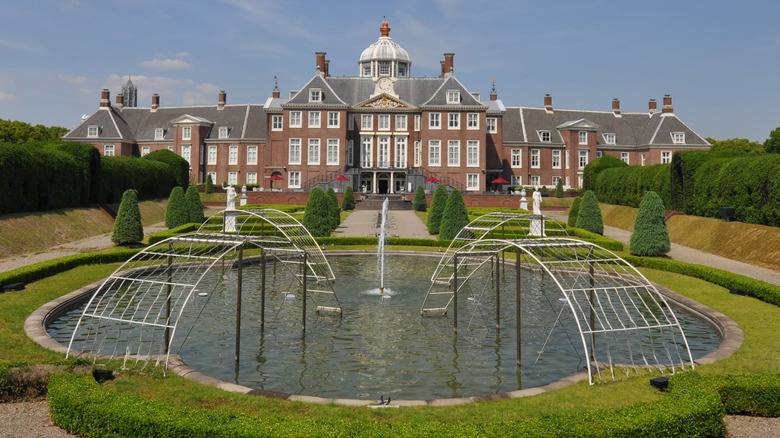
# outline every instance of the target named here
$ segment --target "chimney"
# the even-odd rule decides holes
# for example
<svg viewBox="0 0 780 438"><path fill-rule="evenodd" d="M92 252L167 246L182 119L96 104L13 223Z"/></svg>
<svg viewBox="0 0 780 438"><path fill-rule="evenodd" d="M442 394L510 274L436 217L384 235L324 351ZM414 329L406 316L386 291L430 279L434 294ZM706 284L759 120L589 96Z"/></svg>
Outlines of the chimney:
<svg viewBox="0 0 780 438"><path fill-rule="evenodd" d="M317 51L316 53L315 51L316 59L316 72L318 73L325 74L326 69L325 62L326 64L325 58L326 52L322 51Z"/></svg>
<svg viewBox="0 0 780 438"><path fill-rule="evenodd" d="M448 53L444 53L445 60L444 61L444 72L445 76L449 74L452 74L454 70L454 53L450 52L446 52Z"/></svg>
<svg viewBox="0 0 780 438"><path fill-rule="evenodd" d="M491 78L491 85L490 100L492 101L496 101L497 99L497 94L495 86L495 82L494 78Z"/></svg>
<svg viewBox="0 0 780 438"><path fill-rule="evenodd" d="M118 93L116 96L116 106L117 108L122 109L123 107L124 98L123 93Z"/></svg>
<svg viewBox="0 0 780 438"><path fill-rule="evenodd" d="M158 94L156 94L156 93L152 95L152 100L151 109L152 111L156 111L159 106L159 102L160 98Z"/></svg>
<svg viewBox="0 0 780 438"><path fill-rule="evenodd" d="M612 102L612 110L615 116L620 116L621 112L620 107L620 102L618 98L614 98Z"/></svg>
<svg viewBox="0 0 780 438"><path fill-rule="evenodd" d="M278 85L278 79L276 75L274 75L274 79L275 85L273 89L272 94L273 98L280 98L280 91Z"/></svg>
<svg viewBox="0 0 780 438"><path fill-rule="evenodd" d="M111 106L110 103L110 91L107 89L102 89L101 94L100 107L103 108L108 108Z"/></svg>
<svg viewBox="0 0 780 438"><path fill-rule="evenodd" d="M218 110L220 110L224 109L226 102L226 92L223 90L219 92L218 99Z"/></svg>
<svg viewBox="0 0 780 438"><path fill-rule="evenodd" d="M324 74L325 72L325 77L329 77L329 64L330 60L326 59L325 60L324 66L325 68Z"/></svg>
<svg viewBox="0 0 780 438"><path fill-rule="evenodd" d="M552 98L550 94L545 94L544 99L544 108L546 112L551 113L553 112L552 102Z"/></svg>
<svg viewBox="0 0 780 438"><path fill-rule="evenodd" d="M445 74L445 62L443 59L441 62L440 60L441 68L441 73L440 77L443 78L444 78Z"/></svg>
<svg viewBox="0 0 780 438"><path fill-rule="evenodd" d="M280 90L278 89L274 89L272 92L272 97L277 99L280 98Z"/></svg>
<svg viewBox="0 0 780 438"><path fill-rule="evenodd" d="M657 103L656 99L650 99L649 101L648 108L649 112L651 115L657 112Z"/></svg>
<svg viewBox="0 0 780 438"><path fill-rule="evenodd" d="M662 113L673 113L672 99L671 95L668 94L663 96L663 102Z"/></svg>

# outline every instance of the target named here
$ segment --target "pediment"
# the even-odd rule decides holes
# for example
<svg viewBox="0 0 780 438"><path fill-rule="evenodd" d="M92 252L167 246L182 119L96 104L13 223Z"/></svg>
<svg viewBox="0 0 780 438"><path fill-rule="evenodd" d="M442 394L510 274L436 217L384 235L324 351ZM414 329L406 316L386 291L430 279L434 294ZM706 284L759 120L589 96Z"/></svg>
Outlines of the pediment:
<svg viewBox="0 0 780 438"><path fill-rule="evenodd" d="M414 107L410 104L387 94L384 93L371 98L355 106L358 108L383 109L409 109Z"/></svg>
<svg viewBox="0 0 780 438"><path fill-rule="evenodd" d="M587 119L584 118L579 120L569 121L557 126L557 129L562 130L589 130L594 131L600 128L597 124Z"/></svg>
<svg viewBox="0 0 780 438"><path fill-rule="evenodd" d="M170 123L174 125L211 125L214 123L206 119L188 114L184 114L172 120Z"/></svg>

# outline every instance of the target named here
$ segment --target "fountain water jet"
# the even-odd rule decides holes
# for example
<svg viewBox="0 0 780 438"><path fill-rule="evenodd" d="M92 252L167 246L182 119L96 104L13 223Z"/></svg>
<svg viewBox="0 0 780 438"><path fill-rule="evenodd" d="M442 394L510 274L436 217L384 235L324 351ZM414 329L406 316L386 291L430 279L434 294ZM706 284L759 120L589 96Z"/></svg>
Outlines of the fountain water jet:
<svg viewBox="0 0 780 438"><path fill-rule="evenodd" d="M386 196L383 202L382 206L378 242L378 251L377 249L379 279L380 285L380 295L384 295L384 279L385 257L385 244L387 224L387 215L389 200Z"/></svg>

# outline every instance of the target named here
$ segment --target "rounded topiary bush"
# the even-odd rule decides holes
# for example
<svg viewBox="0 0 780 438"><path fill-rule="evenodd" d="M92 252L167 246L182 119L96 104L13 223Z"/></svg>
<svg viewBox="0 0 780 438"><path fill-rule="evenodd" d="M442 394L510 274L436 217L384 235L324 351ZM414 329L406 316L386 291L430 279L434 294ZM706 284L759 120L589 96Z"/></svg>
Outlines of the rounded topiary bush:
<svg viewBox="0 0 780 438"><path fill-rule="evenodd" d="M344 193L342 200L341 208L346 211L349 210L353 210L355 207L355 200L353 190L351 186L347 186Z"/></svg>
<svg viewBox="0 0 780 438"><path fill-rule="evenodd" d="M446 187L443 185L438 185L434 193L429 211L427 225L430 234L439 234L441 222L444 210L447 203L448 195Z"/></svg>
<svg viewBox="0 0 780 438"><path fill-rule="evenodd" d="M325 192L320 188L315 188L311 190L302 220L302 223L313 237L326 237L330 235L331 229L331 220L329 216L330 203Z"/></svg>
<svg viewBox="0 0 780 438"><path fill-rule="evenodd" d="M575 226L582 229L601 235L603 235L603 219L599 207L598 200L594 192L588 189L583 196Z"/></svg>
<svg viewBox="0 0 780 438"><path fill-rule="evenodd" d="M123 193L121 201L114 224L113 232L111 241L119 245L127 245L143 241L144 234L140 211L138 206L137 193L134 189L128 189Z"/></svg>
<svg viewBox="0 0 780 438"><path fill-rule="evenodd" d="M567 225L570 227L575 227L582 199L583 198L579 197L575 197L571 205L568 216Z"/></svg>
<svg viewBox="0 0 780 438"><path fill-rule="evenodd" d="M185 196L185 203L188 216L188 223L203 223L205 219L203 206L197 187L194 185L190 185L187 189Z"/></svg>
<svg viewBox="0 0 780 438"><path fill-rule="evenodd" d="M669 252L670 248L670 240L665 220L665 210L663 201L658 194L653 191L647 191L640 204L638 213L635 220L634 229L630 239L630 254L637 256L662 256Z"/></svg>
<svg viewBox="0 0 780 438"><path fill-rule="evenodd" d="M459 233L461 229L469 223L468 215L462 195L459 190L454 190L450 195L446 203L441 222L439 240L451 240Z"/></svg>
<svg viewBox="0 0 780 438"><path fill-rule="evenodd" d="M424 212L427 210L427 201L424 189L422 185L418 185L415 194L413 205L414 210Z"/></svg>
<svg viewBox="0 0 780 438"><path fill-rule="evenodd" d="M325 192L329 203L329 208L328 212L331 226L331 229L335 229L339 226L340 222L340 208L338 200L334 189L329 187Z"/></svg>
<svg viewBox="0 0 780 438"><path fill-rule="evenodd" d="M169 229L177 227L188 223L189 217L185 203L184 191L181 186L176 186L171 191L166 208L165 219L165 224Z"/></svg>

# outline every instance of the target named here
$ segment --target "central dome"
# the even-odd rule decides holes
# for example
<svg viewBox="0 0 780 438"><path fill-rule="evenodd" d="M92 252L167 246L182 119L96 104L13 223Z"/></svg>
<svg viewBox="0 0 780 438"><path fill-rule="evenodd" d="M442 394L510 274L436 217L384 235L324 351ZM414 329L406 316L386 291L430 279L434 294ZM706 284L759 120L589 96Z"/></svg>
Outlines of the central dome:
<svg viewBox="0 0 780 438"><path fill-rule="evenodd" d="M376 77L380 76L401 77L408 77L411 64L412 63L406 50L393 41L389 36L390 29L385 18L380 29L381 35L378 41L374 43L362 52L359 61L359 77Z"/></svg>

